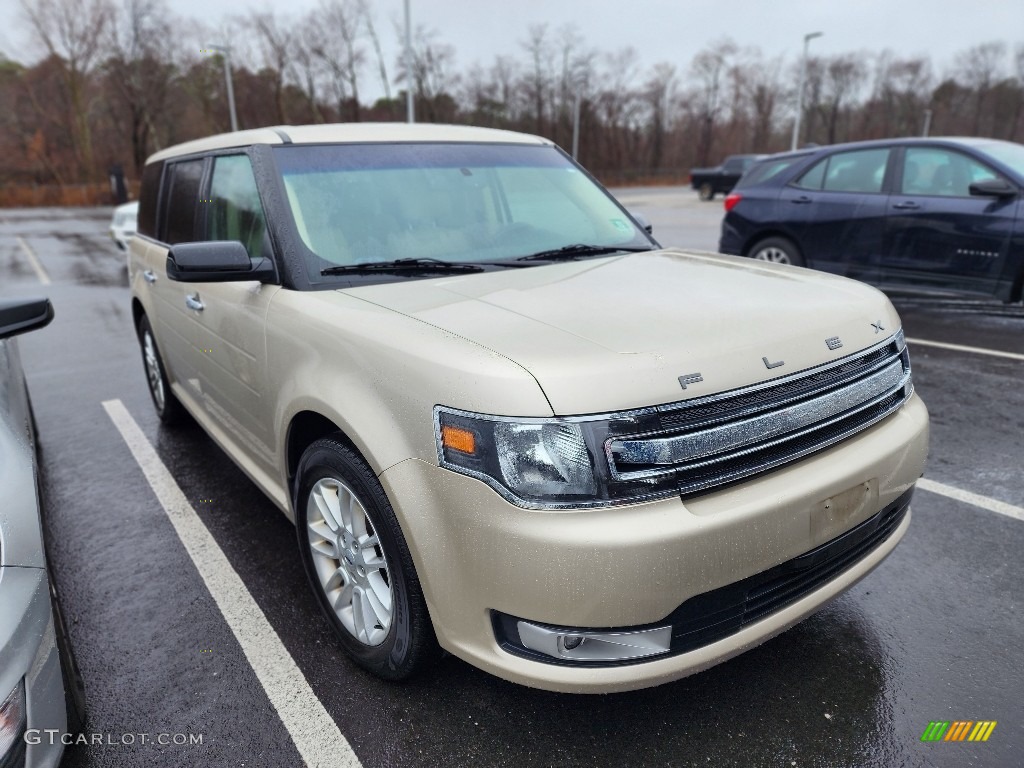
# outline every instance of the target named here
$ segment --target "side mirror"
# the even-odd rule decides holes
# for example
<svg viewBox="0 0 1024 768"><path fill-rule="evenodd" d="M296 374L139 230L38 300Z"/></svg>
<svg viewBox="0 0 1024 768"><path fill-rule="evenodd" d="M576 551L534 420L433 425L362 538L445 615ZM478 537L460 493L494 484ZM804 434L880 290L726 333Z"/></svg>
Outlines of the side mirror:
<svg viewBox="0 0 1024 768"><path fill-rule="evenodd" d="M0 301L0 339L6 338L46 326L54 317L53 308L48 298L39 299L21 299Z"/></svg>
<svg viewBox="0 0 1024 768"><path fill-rule="evenodd" d="M635 212L630 212L635 221L649 234L653 234L653 226L644 214Z"/></svg>
<svg viewBox="0 0 1024 768"><path fill-rule="evenodd" d="M265 257L254 266L244 245L236 241L205 241L178 244L171 247L167 257L166 268L168 277L172 280L186 282L268 281L274 279L275 273L272 261Z"/></svg>
<svg viewBox="0 0 1024 768"><path fill-rule="evenodd" d="M969 185L969 194L973 196L980 196L1002 198L1016 197L1017 191L1015 187L1005 180L1000 178L974 182Z"/></svg>

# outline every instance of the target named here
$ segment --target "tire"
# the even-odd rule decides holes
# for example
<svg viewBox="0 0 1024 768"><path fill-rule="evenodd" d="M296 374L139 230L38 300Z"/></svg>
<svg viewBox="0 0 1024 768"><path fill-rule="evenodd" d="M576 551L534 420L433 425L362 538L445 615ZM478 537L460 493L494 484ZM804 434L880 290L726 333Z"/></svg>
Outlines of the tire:
<svg viewBox="0 0 1024 768"><path fill-rule="evenodd" d="M361 666L384 680L399 681L411 677L441 656L411 555L389 500L372 470L353 448L335 436L317 440L306 449L298 463L295 500L296 526L301 559L317 601L347 654Z"/></svg>
<svg viewBox="0 0 1024 768"><path fill-rule="evenodd" d="M710 183L706 182L701 184L698 190L699 199L702 201L712 201L714 198L716 193L713 187Z"/></svg>
<svg viewBox="0 0 1024 768"><path fill-rule="evenodd" d="M56 642L65 694L66 723L67 733L78 734L84 732L87 716L84 681L71 645L66 625L51 574L49 578L51 603Z"/></svg>
<svg viewBox="0 0 1024 768"><path fill-rule="evenodd" d="M163 362L156 344L155 337L147 317L143 315L139 323L138 332L143 361L150 395L159 418L164 425L173 426L182 423L186 418L186 411L172 391Z"/></svg>
<svg viewBox="0 0 1024 768"><path fill-rule="evenodd" d="M758 242L748 251L748 256L753 259L774 263L798 266L805 266L805 261L797 248L790 240L780 237L769 237Z"/></svg>

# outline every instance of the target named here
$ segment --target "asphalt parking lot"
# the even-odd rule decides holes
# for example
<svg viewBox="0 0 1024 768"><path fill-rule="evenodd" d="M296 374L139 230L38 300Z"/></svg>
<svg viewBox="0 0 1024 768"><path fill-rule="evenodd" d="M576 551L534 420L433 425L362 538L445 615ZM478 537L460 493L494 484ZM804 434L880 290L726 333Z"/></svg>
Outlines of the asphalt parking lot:
<svg viewBox="0 0 1024 768"><path fill-rule="evenodd" d="M589 698L535 691L495 679L450 656L429 673L401 686L382 683L348 662L321 617L300 566L293 527L197 427L162 430L152 409L131 321L124 259L106 236L109 210L0 210L0 296L49 295L57 313L52 325L19 341L39 425L46 525L59 588L87 688L91 745L70 748L64 766L537 766L1016 766L1024 753L1024 567L1024 309L985 302L899 300L917 387L932 413L932 445L926 476L915 496L910 531L889 559L837 602L770 642L701 674L656 689ZM648 215L662 244L715 250L721 203L699 203L691 190L627 189L618 194L627 207ZM998 721L988 742L921 742L924 729L934 720ZM183 498L139 465L140 451L167 467ZM243 630L270 627L260 654Z"/></svg>

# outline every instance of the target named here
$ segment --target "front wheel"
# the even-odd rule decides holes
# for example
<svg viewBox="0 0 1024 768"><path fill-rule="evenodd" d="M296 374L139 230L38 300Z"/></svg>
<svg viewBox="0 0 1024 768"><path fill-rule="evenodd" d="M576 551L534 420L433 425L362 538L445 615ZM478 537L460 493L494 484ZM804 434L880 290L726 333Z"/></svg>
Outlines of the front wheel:
<svg viewBox="0 0 1024 768"><path fill-rule="evenodd" d="M335 437L316 440L303 454L297 469L298 487L295 503L297 533L302 561L320 606L349 656L357 663L385 680L402 680L412 676L440 654L411 555L391 505L373 471L353 449Z"/></svg>
<svg viewBox="0 0 1024 768"><path fill-rule="evenodd" d="M700 185L698 192L700 201L712 201L715 196L715 191L713 187L710 183L704 183Z"/></svg>
<svg viewBox="0 0 1024 768"><path fill-rule="evenodd" d="M775 263L799 266L804 266L805 262L795 245L787 239L779 237L770 237L759 242L750 250L748 255L753 259Z"/></svg>

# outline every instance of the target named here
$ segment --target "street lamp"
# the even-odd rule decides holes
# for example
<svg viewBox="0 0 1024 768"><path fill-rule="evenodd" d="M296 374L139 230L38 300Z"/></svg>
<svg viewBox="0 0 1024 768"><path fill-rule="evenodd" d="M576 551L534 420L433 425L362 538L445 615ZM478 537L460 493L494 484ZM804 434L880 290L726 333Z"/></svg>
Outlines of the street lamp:
<svg viewBox="0 0 1024 768"><path fill-rule="evenodd" d="M227 95L229 104L231 127L232 132L238 131L238 127L234 97L231 71L230 66L230 52L231 50L229 46L209 45L208 49L216 51L222 54Z"/></svg>
<svg viewBox="0 0 1024 768"><path fill-rule="evenodd" d="M405 0L404 4L405 26L405 50L404 55L405 59L406 79L406 99L407 123L415 123L414 110L414 105L412 87L413 75L412 71L413 67L413 62L411 42L411 23L410 0Z"/></svg>
<svg viewBox="0 0 1024 768"><path fill-rule="evenodd" d="M796 115L794 123L791 146L791 150L796 150L798 142L802 113L802 108L803 94L806 76L808 53L808 48L810 40L822 36L823 32L815 32L804 35L803 57L800 74L799 87L797 97Z"/></svg>

